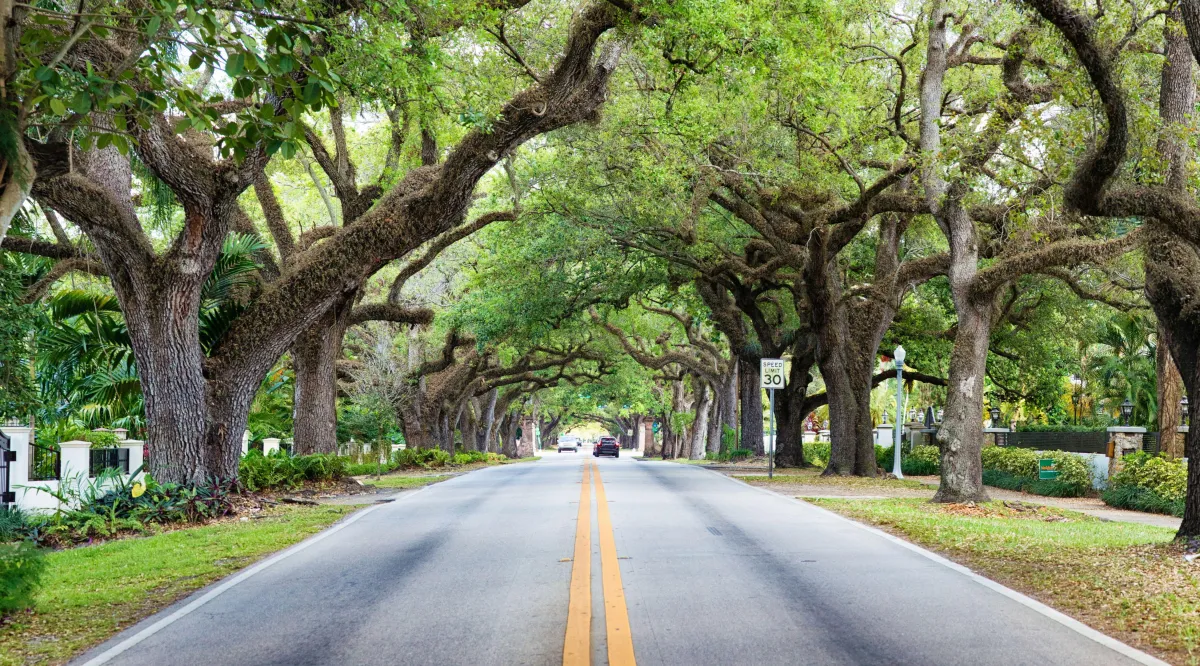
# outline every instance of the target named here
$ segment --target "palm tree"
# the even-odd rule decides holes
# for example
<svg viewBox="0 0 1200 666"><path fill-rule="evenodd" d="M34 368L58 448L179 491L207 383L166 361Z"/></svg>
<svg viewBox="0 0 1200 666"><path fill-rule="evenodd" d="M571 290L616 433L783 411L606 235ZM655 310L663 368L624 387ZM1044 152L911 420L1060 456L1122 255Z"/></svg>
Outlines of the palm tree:
<svg viewBox="0 0 1200 666"><path fill-rule="evenodd" d="M1092 379L1091 385L1099 392L1101 403L1110 414L1119 413L1119 405L1127 399L1134 405L1131 423L1142 425L1154 424L1157 414L1156 365L1155 361L1156 343L1153 337L1155 327L1144 315L1121 313L1105 322L1098 335L1096 344L1086 364L1086 370Z"/></svg>

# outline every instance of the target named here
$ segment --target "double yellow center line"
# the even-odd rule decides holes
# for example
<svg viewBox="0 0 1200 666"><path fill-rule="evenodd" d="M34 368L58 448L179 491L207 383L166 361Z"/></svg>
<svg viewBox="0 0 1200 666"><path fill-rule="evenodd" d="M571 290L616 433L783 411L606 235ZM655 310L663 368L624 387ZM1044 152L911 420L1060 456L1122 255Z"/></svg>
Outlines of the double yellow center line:
<svg viewBox="0 0 1200 666"><path fill-rule="evenodd" d="M600 473L592 461L585 461L582 477L563 657L563 666L590 666L591 647L590 643L592 606L591 594L591 479L594 472L597 505L602 584L607 630L608 663L612 666L636 666L627 610L618 563L610 513Z"/></svg>

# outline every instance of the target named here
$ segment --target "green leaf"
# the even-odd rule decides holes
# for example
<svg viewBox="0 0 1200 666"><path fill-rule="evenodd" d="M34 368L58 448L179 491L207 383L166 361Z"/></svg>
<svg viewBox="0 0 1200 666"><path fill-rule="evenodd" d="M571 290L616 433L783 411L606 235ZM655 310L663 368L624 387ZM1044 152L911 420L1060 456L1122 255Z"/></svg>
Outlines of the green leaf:
<svg viewBox="0 0 1200 666"><path fill-rule="evenodd" d="M52 98L50 101L50 106L53 113L57 115L64 115L67 113L67 109L64 103L59 98Z"/></svg>
<svg viewBox="0 0 1200 666"><path fill-rule="evenodd" d="M146 33L151 38L155 37L161 26L162 21L161 16L154 16L147 22Z"/></svg>
<svg viewBox="0 0 1200 666"><path fill-rule="evenodd" d="M237 53L229 58L226 65L226 73L232 77L236 77L243 73L245 68L245 54L241 53Z"/></svg>

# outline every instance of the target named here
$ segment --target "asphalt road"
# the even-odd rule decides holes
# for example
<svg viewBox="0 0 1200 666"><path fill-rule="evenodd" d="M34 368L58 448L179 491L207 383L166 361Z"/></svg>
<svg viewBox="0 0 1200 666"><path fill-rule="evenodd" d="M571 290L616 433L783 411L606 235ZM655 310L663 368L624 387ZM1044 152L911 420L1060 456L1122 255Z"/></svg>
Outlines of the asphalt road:
<svg viewBox="0 0 1200 666"><path fill-rule="evenodd" d="M150 665L265 664L562 664L571 639L566 616L574 593L592 664L606 663L618 598L623 591L634 655L639 664L1088 664L1128 664L1137 662L951 567L819 509L740 484L709 471L678 464L606 459L597 460L619 566L603 567L604 514L598 510L598 493L581 482L592 455L548 452L541 462L491 468L460 476L360 514L349 524L236 581L214 586L135 626L77 662ZM587 528L577 535L581 490L589 499ZM571 578L577 543L591 566Z"/></svg>

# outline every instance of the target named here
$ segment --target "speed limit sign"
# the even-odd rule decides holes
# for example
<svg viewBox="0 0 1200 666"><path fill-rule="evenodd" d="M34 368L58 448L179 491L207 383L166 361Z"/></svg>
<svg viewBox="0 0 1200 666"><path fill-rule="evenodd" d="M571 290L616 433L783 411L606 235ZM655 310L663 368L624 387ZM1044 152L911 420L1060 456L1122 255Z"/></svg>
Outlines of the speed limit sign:
<svg viewBox="0 0 1200 666"><path fill-rule="evenodd" d="M761 388L766 389L782 389L785 384L785 364L783 359L771 359L763 358L761 361Z"/></svg>

